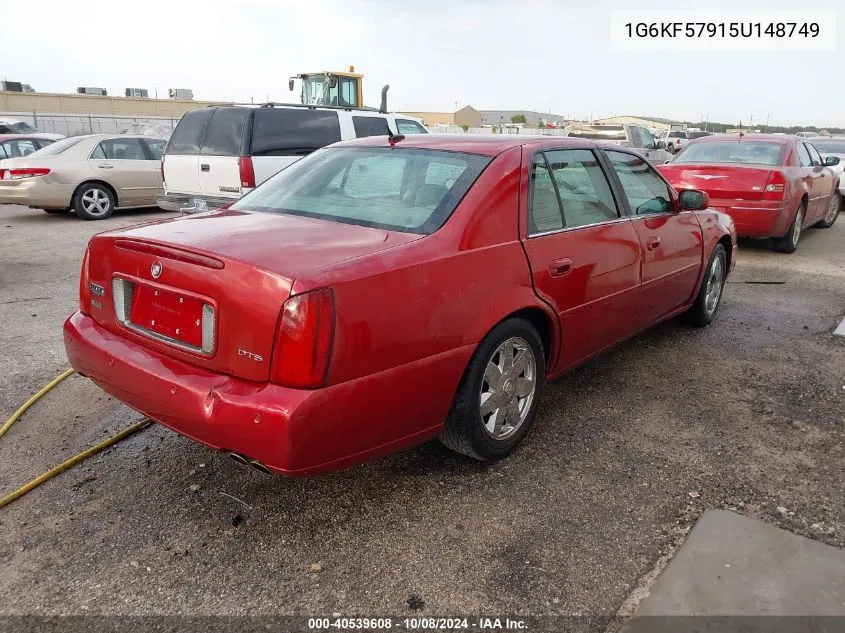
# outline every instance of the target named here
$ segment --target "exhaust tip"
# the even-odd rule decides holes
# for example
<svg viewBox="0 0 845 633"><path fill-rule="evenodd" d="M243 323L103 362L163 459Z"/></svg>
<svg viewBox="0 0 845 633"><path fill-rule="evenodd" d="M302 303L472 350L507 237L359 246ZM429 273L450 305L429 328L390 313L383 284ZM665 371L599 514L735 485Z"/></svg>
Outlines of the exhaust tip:
<svg viewBox="0 0 845 633"><path fill-rule="evenodd" d="M234 452L228 452L227 455L236 462L243 465L250 465L250 460L244 456Z"/></svg>
<svg viewBox="0 0 845 633"><path fill-rule="evenodd" d="M248 464L255 468L263 473L267 474L271 474L272 472L267 466L263 464L256 460L249 460Z"/></svg>

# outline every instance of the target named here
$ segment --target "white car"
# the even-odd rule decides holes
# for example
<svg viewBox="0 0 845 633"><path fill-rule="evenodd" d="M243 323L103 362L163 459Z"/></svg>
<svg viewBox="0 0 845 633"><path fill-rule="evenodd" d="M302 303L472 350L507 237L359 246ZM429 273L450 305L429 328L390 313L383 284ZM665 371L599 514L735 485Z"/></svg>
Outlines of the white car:
<svg viewBox="0 0 845 633"><path fill-rule="evenodd" d="M807 139L817 150L824 160L830 155L839 158L840 162L836 165L827 167L840 176L839 187L840 195L845 198L845 138L841 137L829 137L812 137Z"/></svg>
<svg viewBox="0 0 845 633"><path fill-rule="evenodd" d="M53 140L58 140L65 137L59 134L45 133L39 133L34 127L27 123L17 119L5 117L0 117L0 134L38 134L40 137Z"/></svg>
<svg viewBox="0 0 845 633"><path fill-rule="evenodd" d="M162 160L162 173L165 185L165 194L157 199L157 204L166 211L199 212L222 207L236 200L281 170L314 151L338 141L368 136L420 134L428 132L419 121L406 116L366 109L319 106L265 104L261 106L218 106L189 111L182 118L171 136Z"/></svg>

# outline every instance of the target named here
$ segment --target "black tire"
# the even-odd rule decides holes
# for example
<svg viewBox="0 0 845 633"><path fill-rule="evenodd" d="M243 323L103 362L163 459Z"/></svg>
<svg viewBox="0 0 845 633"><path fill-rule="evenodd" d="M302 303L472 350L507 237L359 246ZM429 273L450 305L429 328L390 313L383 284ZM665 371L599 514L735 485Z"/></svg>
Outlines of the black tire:
<svg viewBox="0 0 845 633"><path fill-rule="evenodd" d="M534 326L527 321L519 318L511 318L499 324L483 339L466 368L440 438L445 446L457 452L481 461L493 461L509 455L526 435L532 425L543 392L545 372L545 359L541 340ZM489 363L506 367L507 352L504 359L498 349L507 343L519 346L525 344L521 352L533 354L533 392L530 398L519 395L520 384L527 384L528 369L515 374L513 369L504 372L495 390L485 375ZM516 411L528 409L524 418L519 414L519 422L508 431L508 423L504 421L498 432L502 436L497 438L487 428L481 412L482 400L482 390L485 386L488 390L488 398L498 398L503 404L494 412L485 414L488 423L496 427L494 416L504 415L503 420L509 419L505 411L516 403ZM520 352L511 358L518 362ZM498 357L500 362L492 363ZM494 391L499 391L494 395L489 395Z"/></svg>
<svg viewBox="0 0 845 633"><path fill-rule="evenodd" d="M831 200L831 204L824 218L814 225L819 228L831 228L836 221L841 210L842 202L842 195L835 191Z"/></svg>
<svg viewBox="0 0 845 633"><path fill-rule="evenodd" d="M687 322L698 327L709 325L713 320L720 304L725 281L728 273L726 250L720 242L713 251L703 274L700 290L693 306L684 315ZM710 292L715 292L715 303L713 303L714 296Z"/></svg>
<svg viewBox="0 0 845 633"><path fill-rule="evenodd" d="M116 205L114 196L108 187L99 183L87 183L79 188L76 192L73 199L73 207L78 217L87 220L100 220L110 217L113 213Z"/></svg>
<svg viewBox="0 0 845 633"><path fill-rule="evenodd" d="M796 251L798 243L803 227L803 223L806 213L806 203L800 202L793 219L787 232L783 237L774 239L774 250L778 252L787 253L792 253Z"/></svg>

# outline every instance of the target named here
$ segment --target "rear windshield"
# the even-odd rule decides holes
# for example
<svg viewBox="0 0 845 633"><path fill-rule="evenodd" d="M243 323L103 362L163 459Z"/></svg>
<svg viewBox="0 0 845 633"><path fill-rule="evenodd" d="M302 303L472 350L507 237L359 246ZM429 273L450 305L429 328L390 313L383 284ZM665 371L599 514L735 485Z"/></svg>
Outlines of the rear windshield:
<svg viewBox="0 0 845 633"><path fill-rule="evenodd" d="M49 144L49 145L33 153L42 156L59 154L82 141L85 137L68 137Z"/></svg>
<svg viewBox="0 0 845 633"><path fill-rule="evenodd" d="M696 131L692 132L689 132L688 135L689 138L694 139L712 135L710 132L700 131Z"/></svg>
<svg viewBox="0 0 845 633"><path fill-rule="evenodd" d="M668 134L668 137L673 138L686 138L686 134L684 132L678 131L673 131Z"/></svg>
<svg viewBox="0 0 845 633"><path fill-rule="evenodd" d="M626 140L625 130L623 126L607 125L583 126L570 128L567 133L567 136L579 138L612 141L617 140L622 141Z"/></svg>
<svg viewBox="0 0 845 633"><path fill-rule="evenodd" d="M283 170L234 204L230 209L267 212L311 217L358 225L429 235L442 226L491 159L486 156L452 152L417 149L363 148L346 148L340 147L321 150Z"/></svg>
<svg viewBox="0 0 845 633"><path fill-rule="evenodd" d="M758 141L717 142L699 142L688 145L674 160L673 163L700 163L755 164L773 166L780 165L782 161L785 145L777 143Z"/></svg>
<svg viewBox="0 0 845 633"><path fill-rule="evenodd" d="M190 155L199 153L199 145L207 123L214 112L215 108L204 108L190 111L184 114L170 138L165 154L172 155Z"/></svg>
<svg viewBox="0 0 845 633"><path fill-rule="evenodd" d="M341 140L339 119L336 111L297 109L260 108L255 110L252 133L251 154L255 156L268 155L295 156L304 156L318 149Z"/></svg>
<svg viewBox="0 0 845 633"><path fill-rule="evenodd" d="M244 127L249 110L245 108L230 108L222 107L216 109L207 125L205 134L202 143L201 154L216 156L243 156L244 134Z"/></svg>
<svg viewBox="0 0 845 633"><path fill-rule="evenodd" d="M820 153L826 153L845 154L845 139L827 139L825 140L811 140L812 143Z"/></svg>

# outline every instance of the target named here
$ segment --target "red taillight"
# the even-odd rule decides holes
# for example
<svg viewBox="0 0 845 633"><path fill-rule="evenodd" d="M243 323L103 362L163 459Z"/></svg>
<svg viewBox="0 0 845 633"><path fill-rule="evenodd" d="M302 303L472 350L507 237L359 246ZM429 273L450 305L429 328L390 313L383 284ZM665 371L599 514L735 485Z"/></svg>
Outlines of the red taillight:
<svg viewBox="0 0 845 633"><path fill-rule="evenodd" d="M255 178L252 159L248 156L238 158L241 187L242 189L255 187Z"/></svg>
<svg viewBox="0 0 845 633"><path fill-rule="evenodd" d="M763 200L778 201L783 201L785 194L785 190L786 180L782 172L774 169L769 175L767 182L764 188Z"/></svg>
<svg viewBox="0 0 845 633"><path fill-rule="evenodd" d="M291 297L284 303L274 346L271 368L271 381L284 386L303 388L315 388L323 385L329 363L334 333L334 299L331 289L321 289Z"/></svg>
<svg viewBox="0 0 845 633"><path fill-rule="evenodd" d="M90 311L90 299L89 276L89 248L86 248L84 255L80 274L79 293L80 311L87 315Z"/></svg>
<svg viewBox="0 0 845 633"><path fill-rule="evenodd" d="M3 171L3 179L9 180L22 179L33 177L42 176L49 174L51 170L47 168L11 168Z"/></svg>

